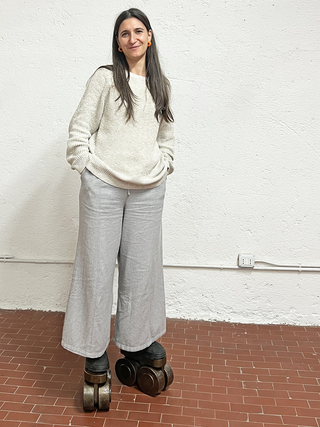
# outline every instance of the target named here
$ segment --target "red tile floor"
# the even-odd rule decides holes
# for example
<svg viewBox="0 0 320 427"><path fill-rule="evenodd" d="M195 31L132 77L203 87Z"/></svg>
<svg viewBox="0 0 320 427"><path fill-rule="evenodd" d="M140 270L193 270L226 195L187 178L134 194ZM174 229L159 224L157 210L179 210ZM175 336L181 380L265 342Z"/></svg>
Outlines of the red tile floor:
<svg viewBox="0 0 320 427"><path fill-rule="evenodd" d="M320 327L300 327L273 325L250 325L167 319L167 334L160 340L167 350L169 361L175 373L175 380L168 390L153 398L143 394L137 389L121 385L114 372L114 365L119 355L118 350L112 343L108 351L112 367L112 401L109 412L84 412L82 408L82 388L84 359L61 349L60 342L63 314L50 312L0 310L0 427L46 427L50 426L123 427L176 427L180 426L231 427L320 426L320 335Z"/></svg>

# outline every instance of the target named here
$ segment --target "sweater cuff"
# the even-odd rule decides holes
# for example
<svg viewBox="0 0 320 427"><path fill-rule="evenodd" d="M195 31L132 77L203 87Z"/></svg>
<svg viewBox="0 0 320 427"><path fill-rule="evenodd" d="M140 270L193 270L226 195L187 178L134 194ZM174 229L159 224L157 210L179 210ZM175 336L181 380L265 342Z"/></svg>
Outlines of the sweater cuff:
<svg viewBox="0 0 320 427"><path fill-rule="evenodd" d="M73 169L79 172L80 175L84 170L85 169L89 159L89 152L88 155L82 156L73 163L72 168Z"/></svg>

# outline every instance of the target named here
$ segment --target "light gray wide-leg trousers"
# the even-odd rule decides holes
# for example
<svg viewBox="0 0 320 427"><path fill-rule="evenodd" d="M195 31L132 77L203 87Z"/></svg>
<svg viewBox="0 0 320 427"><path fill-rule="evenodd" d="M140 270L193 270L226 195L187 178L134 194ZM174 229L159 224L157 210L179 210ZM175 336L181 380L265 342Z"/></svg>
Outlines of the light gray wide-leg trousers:
<svg viewBox="0 0 320 427"><path fill-rule="evenodd" d="M162 250L162 214L166 182L155 188L140 190L127 190L108 185L96 177L86 169L81 176L79 227L79 234L73 276L63 329L62 346L73 353L92 358L99 357L105 352L110 340L110 327L113 298L113 282L116 260L118 256L118 300L114 335L113 340L120 349L131 351L137 351L145 348L165 333L166 322Z"/></svg>

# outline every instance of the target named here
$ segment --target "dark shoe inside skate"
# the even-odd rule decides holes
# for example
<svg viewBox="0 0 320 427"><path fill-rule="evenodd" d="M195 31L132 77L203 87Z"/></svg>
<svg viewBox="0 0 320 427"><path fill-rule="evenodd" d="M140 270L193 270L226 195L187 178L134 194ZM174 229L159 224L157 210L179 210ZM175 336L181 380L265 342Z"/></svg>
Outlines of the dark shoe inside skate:
<svg viewBox="0 0 320 427"><path fill-rule="evenodd" d="M164 359L166 356L166 352L163 346L157 342L153 342L150 346L142 350L135 352L130 352L122 350L121 349L121 353L129 357L131 357L135 359L135 360L140 358L140 356L144 358L146 358L150 360L157 360Z"/></svg>
<svg viewBox="0 0 320 427"><path fill-rule="evenodd" d="M109 369L109 360L106 352L101 357L95 358L86 358L85 367L86 370L95 373L104 373L108 371Z"/></svg>

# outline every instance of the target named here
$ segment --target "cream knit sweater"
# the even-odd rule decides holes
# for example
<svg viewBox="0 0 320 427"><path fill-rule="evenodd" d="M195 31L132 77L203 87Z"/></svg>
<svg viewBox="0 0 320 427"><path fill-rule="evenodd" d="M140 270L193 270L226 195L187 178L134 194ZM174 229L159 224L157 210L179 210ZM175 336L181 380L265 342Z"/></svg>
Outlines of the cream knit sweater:
<svg viewBox="0 0 320 427"><path fill-rule="evenodd" d="M129 84L137 99L134 109L134 120L126 121L125 109L123 105L119 110L120 101L119 94L114 85L112 71L100 67L89 80L84 94L69 126L69 137L67 147L67 159L73 169L81 173L86 168L97 177L107 183L114 186L127 189L143 189L155 187L161 184L173 170L174 141L173 124L162 120L158 123L154 115L155 105L151 95L146 86L146 78L130 73Z"/></svg>

